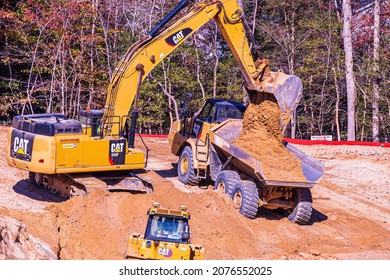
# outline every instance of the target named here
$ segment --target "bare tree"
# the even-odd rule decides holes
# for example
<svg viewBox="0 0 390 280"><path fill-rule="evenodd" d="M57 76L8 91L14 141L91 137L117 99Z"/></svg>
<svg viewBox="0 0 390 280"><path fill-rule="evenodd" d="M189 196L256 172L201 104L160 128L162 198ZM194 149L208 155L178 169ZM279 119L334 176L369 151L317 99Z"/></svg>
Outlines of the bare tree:
<svg viewBox="0 0 390 280"><path fill-rule="evenodd" d="M179 111L177 102L171 92L171 88L169 79L167 73L169 70L170 59L168 59L168 65L166 68L164 61L161 61L162 71L163 69L164 84L160 83L162 82L157 82L160 87L164 93L168 98L169 107L170 111L169 112L170 120L171 124L174 120L179 120ZM172 116L172 112L171 107L173 102L175 117Z"/></svg>
<svg viewBox="0 0 390 280"><path fill-rule="evenodd" d="M92 24L91 29L91 36L94 37L95 35L96 25L95 20L96 22L96 11L98 8L98 2L97 0L93 0L92 3L93 12L93 16L91 24ZM95 91L93 81L89 81L89 97L87 105L90 108L94 99L95 95ZM93 40L90 49L90 72L93 73L95 68L94 61L94 50L95 46Z"/></svg>
<svg viewBox="0 0 390 280"><path fill-rule="evenodd" d="M219 60L218 53L218 48L217 50L218 44L218 27L216 23L215 24L215 30L214 28L211 38L212 36L213 52L214 63L213 76L213 97L216 97L217 95L217 76Z"/></svg>
<svg viewBox="0 0 390 280"><path fill-rule="evenodd" d="M201 80L201 62L199 56L199 48L197 42L196 36L194 36L194 42L196 58L196 62L197 66L196 69L197 77L197 81L200 87L202 93L202 97L204 101L206 99L205 92L203 84Z"/></svg>
<svg viewBox="0 0 390 280"><path fill-rule="evenodd" d="M338 74L336 74L341 72L339 71L336 72L336 71L335 67L332 67L333 72L336 97L335 112L335 120L336 128L337 140L339 141L341 140L340 125L340 119L339 115L340 115L339 111L340 105L340 99L341 93L340 95L340 90L338 82ZM337 67L339 70L339 63L337 63Z"/></svg>
<svg viewBox="0 0 390 280"><path fill-rule="evenodd" d="M346 79L347 97L348 124L347 125L347 141L353 141L356 139L355 116L356 94L355 75L353 69L353 53L352 42L351 21L352 17L351 2L350 0L343 0L342 8L343 14L343 36L345 56Z"/></svg>
<svg viewBox="0 0 390 280"><path fill-rule="evenodd" d="M372 112L372 137L374 142L379 142L379 108L378 104L379 98L379 87L378 83L379 69L378 63L379 59L380 35L380 0L375 0L374 13L374 40L373 53L374 67L373 65L374 70L373 89Z"/></svg>

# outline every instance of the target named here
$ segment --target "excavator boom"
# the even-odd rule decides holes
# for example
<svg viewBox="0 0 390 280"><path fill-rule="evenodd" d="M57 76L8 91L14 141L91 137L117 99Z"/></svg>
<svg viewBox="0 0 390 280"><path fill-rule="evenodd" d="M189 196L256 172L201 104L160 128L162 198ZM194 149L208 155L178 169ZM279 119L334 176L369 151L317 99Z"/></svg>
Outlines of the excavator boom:
<svg viewBox="0 0 390 280"><path fill-rule="evenodd" d="M211 20L216 21L240 68L245 80L246 87L252 96L251 100L255 101L257 94L266 92L273 94L276 98L284 116L284 123L288 124L290 113L298 104L302 90L302 83L298 77L278 72L271 72L269 68L269 61L265 59L254 61L246 35L242 9L236 0L212 1L204 1L194 5L186 15L161 31L159 31L167 22L188 4L188 0L184 0L144 37L134 44L127 52L115 70L113 77L108 89L107 100L103 118L104 124L104 135L119 135L125 122L113 120L127 115L135 98L133 114L137 114L138 107L139 89L140 85L148 73L195 32ZM137 120L135 116L132 121Z"/></svg>

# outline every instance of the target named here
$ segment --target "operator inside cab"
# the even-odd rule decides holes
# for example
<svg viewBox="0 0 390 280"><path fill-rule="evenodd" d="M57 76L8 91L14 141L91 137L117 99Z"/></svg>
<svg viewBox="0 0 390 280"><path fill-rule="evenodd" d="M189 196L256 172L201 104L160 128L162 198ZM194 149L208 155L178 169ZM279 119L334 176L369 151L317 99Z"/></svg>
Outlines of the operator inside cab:
<svg viewBox="0 0 390 280"><path fill-rule="evenodd" d="M155 240L180 242L183 238L183 233L185 226L186 222L182 220L173 218L154 216L151 222L150 228L145 236L148 239L153 239Z"/></svg>

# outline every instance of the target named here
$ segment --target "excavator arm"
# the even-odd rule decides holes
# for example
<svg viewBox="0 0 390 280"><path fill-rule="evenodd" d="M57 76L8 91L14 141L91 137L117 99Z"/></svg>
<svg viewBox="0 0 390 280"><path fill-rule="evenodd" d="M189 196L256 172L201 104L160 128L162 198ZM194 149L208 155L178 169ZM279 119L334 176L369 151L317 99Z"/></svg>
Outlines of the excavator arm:
<svg viewBox="0 0 390 280"><path fill-rule="evenodd" d="M256 102L257 97L264 93L274 94L283 114L282 125L286 125L289 121L291 112L298 104L302 91L302 83L298 77L278 72L271 72L269 68L269 61L265 59L254 61L247 38L242 10L236 0L206 1L195 4L186 15L161 31L162 27L181 10L188 5L189 1L182 0L178 6L170 13L144 37L130 47L122 60L115 69L108 91L106 104L103 117L103 136L114 135L119 135L125 123L121 120L122 116L127 116L131 106L135 99L132 122L136 122L140 86L143 80L154 67L178 47L195 32L212 19L216 21L244 77L246 87L252 97L250 102ZM132 146L133 140L129 139L129 146Z"/></svg>

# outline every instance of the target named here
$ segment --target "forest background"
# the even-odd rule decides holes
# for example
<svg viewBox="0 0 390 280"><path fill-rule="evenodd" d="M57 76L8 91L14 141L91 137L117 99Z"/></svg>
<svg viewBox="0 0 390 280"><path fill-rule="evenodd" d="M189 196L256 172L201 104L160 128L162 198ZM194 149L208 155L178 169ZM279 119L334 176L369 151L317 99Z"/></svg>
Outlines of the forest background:
<svg viewBox="0 0 390 280"><path fill-rule="evenodd" d="M282 70L286 73L296 75L302 79L304 87L302 100L295 113L294 120L286 132L286 136L308 139L313 135L332 135L334 140L390 141L390 62L390 1L310 0L240 0L244 8L247 21L260 47L261 55L270 59L272 71ZM150 0L137 1L127 0L0 0L0 122L9 123L14 115L49 112L59 112L75 119L80 108L100 109L104 107L107 88L115 67L130 46L151 30L180 1ZM243 102L247 100L241 73L214 21L206 24L151 72L141 86L139 130L144 133L167 133L171 120L178 117L171 100L179 104L191 93L189 111L196 112L208 97L225 98ZM190 8L185 8L173 21L183 15Z"/></svg>

